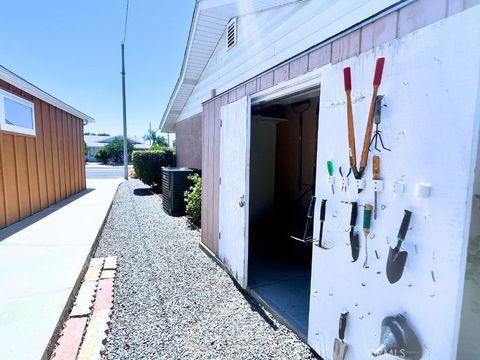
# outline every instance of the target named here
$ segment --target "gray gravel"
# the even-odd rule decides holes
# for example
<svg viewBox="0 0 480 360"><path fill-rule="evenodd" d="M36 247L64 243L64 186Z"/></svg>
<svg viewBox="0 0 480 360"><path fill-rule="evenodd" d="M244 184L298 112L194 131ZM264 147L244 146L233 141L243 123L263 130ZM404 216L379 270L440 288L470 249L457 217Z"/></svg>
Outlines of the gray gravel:
<svg viewBox="0 0 480 360"><path fill-rule="evenodd" d="M112 209L102 234L96 256L116 255L119 260L119 269L115 283L114 313L105 353L105 359L315 359L308 347L293 333L278 322L252 299L242 295L228 275L199 249L198 244L200 240L199 232L191 229L183 218L168 217L163 211L160 200L149 192L144 184L137 180L130 180L121 185L113 203Z"/></svg>

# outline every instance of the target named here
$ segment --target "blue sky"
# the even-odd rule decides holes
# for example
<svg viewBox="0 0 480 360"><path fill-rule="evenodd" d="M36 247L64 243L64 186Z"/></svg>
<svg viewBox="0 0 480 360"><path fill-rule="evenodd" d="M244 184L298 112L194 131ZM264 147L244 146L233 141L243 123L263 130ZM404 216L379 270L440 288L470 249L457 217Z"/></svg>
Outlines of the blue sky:
<svg viewBox="0 0 480 360"><path fill-rule="evenodd" d="M118 134L122 132L121 68L120 46L123 36L126 0L83 0L79 1L59 0L17 0L3 1L0 15L0 31L2 42L0 54L0 64L70 105L95 118L96 123L86 127L85 131ZM143 136L152 122L152 128L157 128L179 74L188 35L195 0L130 0L126 43L127 103L128 131L130 135Z"/></svg>

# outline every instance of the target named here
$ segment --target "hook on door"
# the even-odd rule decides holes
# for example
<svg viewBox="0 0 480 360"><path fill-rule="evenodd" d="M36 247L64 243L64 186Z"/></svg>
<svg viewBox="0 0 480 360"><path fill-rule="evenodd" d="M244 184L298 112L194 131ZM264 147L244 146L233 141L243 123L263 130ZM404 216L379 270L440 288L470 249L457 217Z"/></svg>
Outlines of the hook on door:
<svg viewBox="0 0 480 360"><path fill-rule="evenodd" d="M239 206L242 207L246 206L245 205L245 195L241 195L239 202Z"/></svg>

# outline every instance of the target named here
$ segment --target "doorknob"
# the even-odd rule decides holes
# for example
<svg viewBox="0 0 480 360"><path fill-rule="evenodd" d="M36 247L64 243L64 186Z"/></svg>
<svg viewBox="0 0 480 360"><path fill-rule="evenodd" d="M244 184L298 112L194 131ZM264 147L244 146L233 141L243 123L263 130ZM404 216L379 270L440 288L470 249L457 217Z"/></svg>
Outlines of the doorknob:
<svg viewBox="0 0 480 360"><path fill-rule="evenodd" d="M240 198L239 202L239 206L242 207L244 207L245 203L245 197L243 194Z"/></svg>

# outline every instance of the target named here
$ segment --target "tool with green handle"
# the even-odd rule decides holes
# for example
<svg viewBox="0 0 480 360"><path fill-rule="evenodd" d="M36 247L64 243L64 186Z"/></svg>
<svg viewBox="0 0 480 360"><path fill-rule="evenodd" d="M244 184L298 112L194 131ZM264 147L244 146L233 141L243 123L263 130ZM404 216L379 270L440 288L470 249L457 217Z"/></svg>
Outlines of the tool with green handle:
<svg viewBox="0 0 480 360"><path fill-rule="evenodd" d="M334 168L333 161L329 160L327 162L327 168L330 179L332 179L332 178L334 174ZM332 191L332 194L334 194L334 186L333 182L330 182Z"/></svg>
<svg viewBox="0 0 480 360"><path fill-rule="evenodd" d="M365 204L364 207L363 229L365 236L365 260L363 266L365 268L369 268L368 261L368 237L370 233L371 221L372 216L373 206L369 204Z"/></svg>
<svg viewBox="0 0 480 360"><path fill-rule="evenodd" d="M411 218L412 212L408 210L404 210L404 215L397 237L397 244L395 248L390 248L387 262L387 266L386 270L388 279L391 284L395 283L400 280L403 273L408 255L408 252L404 251L400 251L402 245L405 239L407 233Z"/></svg>

